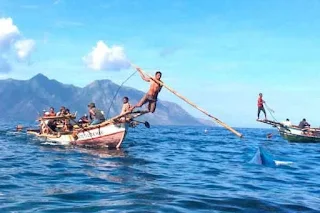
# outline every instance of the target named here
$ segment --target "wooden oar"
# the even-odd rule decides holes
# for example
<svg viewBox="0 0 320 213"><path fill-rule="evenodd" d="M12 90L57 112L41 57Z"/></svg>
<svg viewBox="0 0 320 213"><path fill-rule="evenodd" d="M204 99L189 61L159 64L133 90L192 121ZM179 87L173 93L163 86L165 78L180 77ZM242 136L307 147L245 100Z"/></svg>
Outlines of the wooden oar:
<svg viewBox="0 0 320 213"><path fill-rule="evenodd" d="M168 86L163 83L164 82L159 81L156 79L150 76L146 73L140 69L143 74L150 78L157 83L161 85L180 98L186 102L206 115L211 118L219 124L235 134L236 135L241 138L243 135L232 128L217 118L211 115L204 110L193 103ZM132 64L136 69L138 67Z"/></svg>

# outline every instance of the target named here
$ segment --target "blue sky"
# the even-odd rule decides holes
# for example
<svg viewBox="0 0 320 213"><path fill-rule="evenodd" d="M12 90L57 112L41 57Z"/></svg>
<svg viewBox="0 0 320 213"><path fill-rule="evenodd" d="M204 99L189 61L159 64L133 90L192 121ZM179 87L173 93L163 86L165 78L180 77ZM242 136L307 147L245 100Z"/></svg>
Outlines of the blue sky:
<svg viewBox="0 0 320 213"><path fill-rule="evenodd" d="M83 62L82 58L89 53L99 40L108 45L119 45L123 47L128 59L150 73L160 69L163 73L164 82L213 115L232 126L266 127L256 122L256 101L258 93L262 92L268 104L275 112L275 117L281 121L288 117L296 124L304 117L313 125L320 126L320 117L318 111L320 104L320 12L320 0L299 1L291 0L248 1L228 0L223 1L185 0L152 0L94 0L90 1L72 0L19 0L0 0L0 18L11 18L23 38L29 38L36 42L27 64L10 59L11 72L0 72L2 78L28 79L39 72L64 83L84 86L97 79L110 79L120 84L135 70L131 69L119 71L97 71L89 69ZM168 91L162 90L160 98L181 104L188 112L198 117L207 118L199 112L186 104ZM147 90L148 85L136 75L125 84L141 90Z"/></svg>

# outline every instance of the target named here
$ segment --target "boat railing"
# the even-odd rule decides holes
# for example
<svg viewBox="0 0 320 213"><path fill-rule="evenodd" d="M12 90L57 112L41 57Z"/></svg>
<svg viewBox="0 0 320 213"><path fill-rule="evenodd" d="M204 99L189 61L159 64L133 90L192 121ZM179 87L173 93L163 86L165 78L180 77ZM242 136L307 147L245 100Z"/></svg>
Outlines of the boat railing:
<svg viewBox="0 0 320 213"><path fill-rule="evenodd" d="M67 115L51 116L42 116L38 118L38 121L49 120L57 120L74 119L76 118L76 115L74 114L69 114Z"/></svg>
<svg viewBox="0 0 320 213"><path fill-rule="evenodd" d="M99 127L102 127L108 125L117 123L118 124L124 123L128 122L128 123L132 121L133 119L143 115L147 113L149 113L149 111L145 110L143 111L139 111L127 112L113 117L101 123L94 125L90 125L85 127L81 126L80 129L85 130L85 131ZM126 119L121 119L124 118Z"/></svg>

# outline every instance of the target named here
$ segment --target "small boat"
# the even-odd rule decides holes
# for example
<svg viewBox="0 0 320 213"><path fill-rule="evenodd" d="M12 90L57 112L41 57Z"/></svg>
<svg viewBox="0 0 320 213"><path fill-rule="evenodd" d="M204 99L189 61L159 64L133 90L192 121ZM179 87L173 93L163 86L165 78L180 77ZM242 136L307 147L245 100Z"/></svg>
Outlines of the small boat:
<svg viewBox="0 0 320 213"><path fill-rule="evenodd" d="M287 126L279 122L268 120L258 120L256 121L261 122L272 126L278 129L280 136L284 138L286 140L290 142L310 143L316 143L320 142L320 129L318 128L306 128L302 129L297 126L291 125L293 126Z"/></svg>
<svg viewBox="0 0 320 213"><path fill-rule="evenodd" d="M72 145L101 147L116 148L120 147L127 134L130 127L135 127L140 123L144 123L147 128L151 127L148 122L142 122L133 119L148 113L148 111L136 111L134 112L128 112L121 115L116 116L96 125L92 125L84 126L80 124L74 120L75 116L66 116L42 117L38 120L41 122L44 122L48 120L60 121L65 120L72 121L74 124L72 130L62 131L60 127L55 131L51 131L48 133L41 133L41 129L28 129L26 133L34 135L40 139L50 142L54 142L63 145Z"/></svg>

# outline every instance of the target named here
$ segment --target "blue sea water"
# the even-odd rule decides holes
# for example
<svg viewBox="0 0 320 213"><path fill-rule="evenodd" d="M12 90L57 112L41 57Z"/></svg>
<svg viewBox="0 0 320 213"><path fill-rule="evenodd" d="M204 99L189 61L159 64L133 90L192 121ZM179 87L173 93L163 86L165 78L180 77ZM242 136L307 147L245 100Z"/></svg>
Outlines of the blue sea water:
<svg viewBox="0 0 320 213"><path fill-rule="evenodd" d="M320 212L320 144L307 144L289 143L284 140L272 129L237 129L245 135L242 140L222 128L210 127L206 133L204 127L175 127L153 126L149 129L139 127L131 130L120 150L90 149L44 144L33 137L22 132L15 132L15 123L1 123L0 128L0 212ZM260 146L274 157L293 162L289 165L273 167L250 163ZM274 136L269 140L266 135L272 132Z"/></svg>

